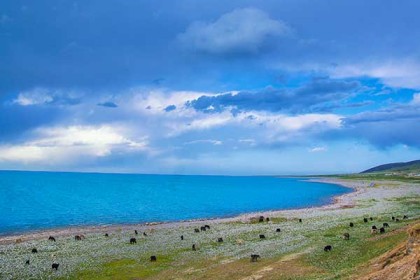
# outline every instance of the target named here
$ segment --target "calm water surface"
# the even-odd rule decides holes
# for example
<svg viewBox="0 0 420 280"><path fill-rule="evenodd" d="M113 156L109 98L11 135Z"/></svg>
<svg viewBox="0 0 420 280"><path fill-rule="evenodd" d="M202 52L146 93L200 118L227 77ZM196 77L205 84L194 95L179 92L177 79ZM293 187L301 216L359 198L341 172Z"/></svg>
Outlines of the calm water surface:
<svg viewBox="0 0 420 280"><path fill-rule="evenodd" d="M134 223L161 221L173 221L200 218L225 217L253 211L286 209L321 205L330 202L332 197L349 192L349 189L337 185L308 182L295 178L257 177L199 176L153 175L66 173L0 171L0 235L18 232L67 226Z"/></svg>

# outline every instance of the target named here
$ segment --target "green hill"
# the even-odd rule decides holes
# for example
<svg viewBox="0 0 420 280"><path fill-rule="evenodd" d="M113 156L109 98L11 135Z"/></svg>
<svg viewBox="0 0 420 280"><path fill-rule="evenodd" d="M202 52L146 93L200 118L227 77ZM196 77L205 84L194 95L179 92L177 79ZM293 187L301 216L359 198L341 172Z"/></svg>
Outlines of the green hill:
<svg viewBox="0 0 420 280"><path fill-rule="evenodd" d="M377 166L361 172L361 174L368 173L391 173L406 174L411 173L416 174L420 174L420 160L413 160L415 161L405 162L391 163Z"/></svg>

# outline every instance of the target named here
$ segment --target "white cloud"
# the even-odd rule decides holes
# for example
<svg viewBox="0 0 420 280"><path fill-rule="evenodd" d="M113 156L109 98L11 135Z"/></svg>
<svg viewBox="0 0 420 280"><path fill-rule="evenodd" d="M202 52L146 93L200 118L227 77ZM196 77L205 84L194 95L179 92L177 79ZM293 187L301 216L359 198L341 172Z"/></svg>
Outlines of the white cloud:
<svg viewBox="0 0 420 280"><path fill-rule="evenodd" d="M53 98L50 93L47 89L39 88L37 88L30 91L19 93L18 97L12 102L20 105L25 106L36 105L49 103L53 101Z"/></svg>
<svg viewBox="0 0 420 280"><path fill-rule="evenodd" d="M239 143L243 143L247 144L251 146L255 146L256 144L256 140L254 139L239 139Z"/></svg>
<svg viewBox="0 0 420 280"><path fill-rule="evenodd" d="M327 128L334 129L341 127L341 116L334 114L304 114L291 116L282 114L264 113L254 111L241 114L240 117L243 121L250 121L258 125L262 124L272 129L280 130L285 131L297 131L305 129L314 126ZM253 115L253 118L249 119L249 115Z"/></svg>
<svg viewBox="0 0 420 280"><path fill-rule="evenodd" d="M207 139L204 139L200 140L196 140L183 143L187 145L195 144L206 143L214 145L222 145L223 143L223 142L219 140Z"/></svg>
<svg viewBox="0 0 420 280"><path fill-rule="evenodd" d="M351 65L352 64L337 66L329 70L333 78L341 78L367 76L378 78L382 80L386 84L390 86L397 87L416 88L420 88L420 65L414 61L408 60L398 60L400 61L377 62L363 63Z"/></svg>
<svg viewBox="0 0 420 280"><path fill-rule="evenodd" d="M283 36L290 33L290 28L283 22L271 19L266 13L260 10L252 8L238 9L223 15L215 21L210 23L200 22L194 22L187 28L186 32L178 37L184 46L201 51L216 54L220 54L232 52L244 52L248 53L257 52L262 45L266 42L267 38L275 36Z"/></svg>
<svg viewBox="0 0 420 280"><path fill-rule="evenodd" d="M323 152L327 151L327 148L325 147L316 147L312 148L308 151L311 152Z"/></svg>
<svg viewBox="0 0 420 280"><path fill-rule="evenodd" d="M420 105L420 93L415 93L413 96L413 98L411 102L411 104L416 105Z"/></svg>
<svg viewBox="0 0 420 280"><path fill-rule="evenodd" d="M79 162L83 158L90 160L116 155L125 155L140 152L153 157L167 155L175 148L160 145L161 141L168 141L168 136L181 147L183 142L185 149L194 144L209 144L207 148L203 147L203 151L209 149L213 145L218 146L224 144L228 147L233 143L242 147L256 148L260 144L305 141L312 133L341 128L341 116L334 114L311 114L291 115L262 111L250 111L233 114L230 109L208 113L196 110L191 106L185 106L187 101L194 100L204 95L217 97L216 93L191 92L187 91L149 90L136 89L126 93L125 97L115 101L119 104L118 110L111 113L100 110L95 110L97 101L92 98L69 111L70 117L82 124L94 120L101 120L102 125L82 125L45 127L33 130L27 141L0 144L0 162L60 164L70 164ZM20 99L21 104L31 104L48 102L48 94L42 95L42 91L30 91L39 93L35 97L31 95L24 95L28 100ZM164 109L170 105L175 105L176 109L167 114ZM235 132L235 136L229 136L225 134L226 130ZM189 143L187 139L198 139Z"/></svg>
<svg viewBox="0 0 420 280"><path fill-rule="evenodd" d="M109 155L114 151L141 150L147 149L147 138L143 138L136 141L124 136L123 132L109 125L95 127L93 126L77 126L61 127L43 128L35 131L35 139L20 144L10 145L0 145L0 161L25 162L23 163L37 162L54 163L67 162L79 159L81 157L103 157Z"/></svg>
<svg viewBox="0 0 420 280"><path fill-rule="evenodd" d="M30 90L21 92L18 94L17 98L12 101L15 105L16 104L23 106L41 105L46 104L67 105L71 105L78 104L81 94L74 91L65 91L57 89L35 88Z"/></svg>

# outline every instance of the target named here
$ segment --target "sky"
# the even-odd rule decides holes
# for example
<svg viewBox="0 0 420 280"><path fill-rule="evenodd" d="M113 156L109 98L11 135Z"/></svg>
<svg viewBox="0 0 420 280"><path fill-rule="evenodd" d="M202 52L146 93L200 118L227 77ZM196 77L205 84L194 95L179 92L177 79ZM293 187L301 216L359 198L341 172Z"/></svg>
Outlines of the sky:
<svg viewBox="0 0 420 280"><path fill-rule="evenodd" d="M0 170L29 170L182 174L265 175L329 174L358 172L379 164L420 159L420 2L416 0L341 0L232 0L228 1L160 0L86 0L82 1L44 0L33 1L5 0L0 2Z"/></svg>

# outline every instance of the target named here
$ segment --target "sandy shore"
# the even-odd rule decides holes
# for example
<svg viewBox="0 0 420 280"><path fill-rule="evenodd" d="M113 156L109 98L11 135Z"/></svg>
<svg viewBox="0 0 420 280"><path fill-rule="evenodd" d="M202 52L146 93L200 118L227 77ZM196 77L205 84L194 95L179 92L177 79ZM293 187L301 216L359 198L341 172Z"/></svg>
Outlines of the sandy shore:
<svg viewBox="0 0 420 280"><path fill-rule="evenodd" d="M352 208L356 200L366 198L374 197L374 189L368 186L372 182L352 180L346 180L334 178L312 178L307 181L319 182L340 185L344 187L350 188L355 191L334 197L331 203L323 206L285 210L277 210L257 212L247 213L232 217L227 218L197 219L184 221L157 223L127 224L88 226L59 228L27 232L20 234L15 234L0 236L0 244L8 244L17 242L48 238L48 236L70 236L78 234L103 233L123 230L125 231L137 229L141 231L144 230L168 228L173 228L190 226L203 223L212 224L243 221L248 221L252 217L263 215L264 216L282 216L287 218L306 217L312 213L320 211L348 208Z"/></svg>

